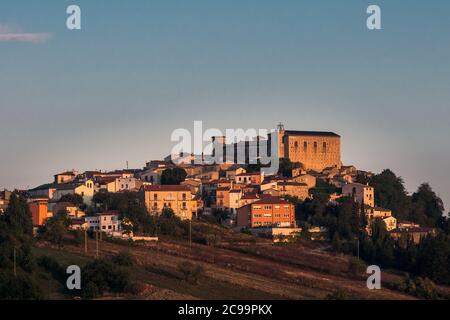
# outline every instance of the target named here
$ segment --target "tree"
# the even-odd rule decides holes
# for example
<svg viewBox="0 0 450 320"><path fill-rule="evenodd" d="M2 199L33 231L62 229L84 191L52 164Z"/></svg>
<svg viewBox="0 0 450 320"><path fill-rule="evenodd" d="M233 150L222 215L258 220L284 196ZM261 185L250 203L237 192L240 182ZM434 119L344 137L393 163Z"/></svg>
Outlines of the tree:
<svg viewBox="0 0 450 320"><path fill-rule="evenodd" d="M450 283L450 243L445 236L441 236L435 237L429 236L422 240L418 247L418 249L414 271L418 275L426 277L438 283L449 285Z"/></svg>
<svg viewBox="0 0 450 320"><path fill-rule="evenodd" d="M390 267L394 265L394 241L391 236L387 232L385 223L380 219L378 218L373 221L371 229L372 231L371 239L372 245L372 254L370 258L369 262L378 264L382 266Z"/></svg>
<svg viewBox="0 0 450 320"><path fill-rule="evenodd" d="M226 210L218 208L219 209L214 209L212 213L213 216L218 223L222 223L225 220L229 218L229 212Z"/></svg>
<svg viewBox="0 0 450 320"><path fill-rule="evenodd" d="M175 213L174 213L173 209L171 209L170 207L166 207L162 209L161 217L168 219L171 219L175 217Z"/></svg>
<svg viewBox="0 0 450 320"><path fill-rule="evenodd" d="M10 198L10 201L5 213L4 217L7 223L13 232L17 235L21 235L32 236L32 226L31 213L25 198L21 194L13 193Z"/></svg>
<svg viewBox="0 0 450 320"><path fill-rule="evenodd" d="M203 275L204 274L204 270L202 266L198 265L196 265L188 261L184 261L178 265L178 269L182 275L183 279L184 280L194 285L198 284L199 280Z"/></svg>
<svg viewBox="0 0 450 320"><path fill-rule="evenodd" d="M437 196L428 183L423 183L418 189L412 196L412 201L411 220L425 226L431 227L435 227L439 226L439 223L443 216L444 208L443 202L441 198Z"/></svg>
<svg viewBox="0 0 450 320"><path fill-rule="evenodd" d="M130 274L127 270L108 261L100 259L98 259L85 265L82 272L82 278L85 284L83 286L81 294L83 298L91 299L102 295L103 293L108 292L120 293L134 291L137 285L131 280Z"/></svg>
<svg viewBox="0 0 450 320"><path fill-rule="evenodd" d="M292 170L298 168L302 168L303 166L301 163L297 162L290 162L292 161L288 158L281 158L279 164L279 168L278 173L285 177L292 177Z"/></svg>
<svg viewBox="0 0 450 320"><path fill-rule="evenodd" d="M335 232L332 239L332 245L333 251L338 252L340 252L342 249L342 243L339 236L338 232Z"/></svg>
<svg viewBox="0 0 450 320"><path fill-rule="evenodd" d="M380 206L392 210L395 217L400 220L405 220L408 218L410 207L410 198L408 195L402 178L396 176L390 169L385 169L379 174L372 177L369 182L370 185L375 188L375 202Z"/></svg>
<svg viewBox="0 0 450 320"><path fill-rule="evenodd" d="M180 168L176 167L176 168L164 170L161 176L161 184L164 185L178 185L185 180L187 175L186 171L182 168Z"/></svg>
<svg viewBox="0 0 450 320"><path fill-rule="evenodd" d="M25 274L19 274L18 276L14 276L11 271L0 270L0 300L33 300L42 298L42 293L40 289L32 278Z"/></svg>
<svg viewBox="0 0 450 320"><path fill-rule="evenodd" d="M73 204L81 208L83 208L85 207L84 200L82 196L78 194L65 194L63 195L62 195L58 202L68 202Z"/></svg>
<svg viewBox="0 0 450 320"><path fill-rule="evenodd" d="M50 242L62 247L64 243L64 238L66 233L67 233L70 222L65 211L61 209L55 216L48 219L45 225L41 231L43 238Z"/></svg>

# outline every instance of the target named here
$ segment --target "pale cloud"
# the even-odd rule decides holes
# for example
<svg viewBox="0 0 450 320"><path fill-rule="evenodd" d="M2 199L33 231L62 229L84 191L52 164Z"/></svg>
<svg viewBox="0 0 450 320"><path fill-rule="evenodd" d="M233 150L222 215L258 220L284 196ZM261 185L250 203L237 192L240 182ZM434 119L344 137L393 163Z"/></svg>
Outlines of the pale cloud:
<svg viewBox="0 0 450 320"><path fill-rule="evenodd" d="M17 32L7 25L0 25L0 42L17 42L38 43L42 43L47 41L51 38L51 34L47 33L33 33Z"/></svg>
<svg viewBox="0 0 450 320"><path fill-rule="evenodd" d="M51 35L47 33L8 33L6 34L0 34L0 42L22 42L37 43L41 43L45 42L52 37L51 36Z"/></svg>

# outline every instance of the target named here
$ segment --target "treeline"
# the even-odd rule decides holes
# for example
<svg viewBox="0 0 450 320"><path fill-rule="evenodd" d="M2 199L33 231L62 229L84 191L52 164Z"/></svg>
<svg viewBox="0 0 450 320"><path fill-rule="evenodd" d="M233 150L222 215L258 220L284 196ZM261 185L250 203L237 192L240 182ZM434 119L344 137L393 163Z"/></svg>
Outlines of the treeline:
<svg viewBox="0 0 450 320"><path fill-rule="evenodd" d="M428 227L448 228L448 220L443 218L444 208L443 201L436 194L428 183L424 183L418 187L417 191L410 195L407 192L402 178L395 175L396 174L387 168L379 174L368 177L361 175L357 176L357 181L361 183L366 183L375 188L375 201L377 205L392 210L394 216L401 221L411 221L420 224L421 226Z"/></svg>
<svg viewBox="0 0 450 320"><path fill-rule="evenodd" d="M66 267L50 256L34 256L32 250L33 240L33 230L30 211L25 197L18 193L11 194L9 205L4 215L0 215L0 300L33 300L46 298L44 292L39 286L37 280L42 277L43 270L50 274L53 279L59 282L62 289L61 293L72 296L80 296L86 299L96 298L108 293L128 293L137 294L140 290L140 286L131 278L134 259L128 253L121 253L109 259L97 259L87 263L82 269L82 289L69 292L66 288L66 282L67 278ZM39 231L38 238L62 246L68 239L68 220L64 211L53 216Z"/></svg>
<svg viewBox="0 0 450 320"><path fill-rule="evenodd" d="M358 176L358 183L368 183L375 188L375 200L378 205L391 210L394 216L400 221L406 220L414 222L426 227L436 228L439 234L434 237L430 236L422 240L419 245L415 244L408 238L402 238L396 243L386 230L384 223L380 220L374 221L370 237L365 230L367 224L363 208L349 198L340 198L337 204L329 204L330 194L334 191L332 186L328 186L323 181L318 184L318 188L313 190L314 197L305 201L300 201L294 198L289 199L296 205L296 218L305 226L313 225L326 227L328 231L328 237L334 251L358 255L367 262L387 268L396 268L423 277L429 278L437 283L450 284L450 223L449 218L444 216L444 207L442 201L427 183L422 184L413 195L408 195L402 179L389 170L383 172L370 178L363 176Z"/></svg>
<svg viewBox="0 0 450 320"><path fill-rule="evenodd" d="M32 237L32 226L31 215L25 198L21 194L13 193L10 199L9 205L4 214L0 216L0 300L13 299L23 300L38 299L42 297L42 292L34 279L36 267L36 260L31 251Z"/></svg>

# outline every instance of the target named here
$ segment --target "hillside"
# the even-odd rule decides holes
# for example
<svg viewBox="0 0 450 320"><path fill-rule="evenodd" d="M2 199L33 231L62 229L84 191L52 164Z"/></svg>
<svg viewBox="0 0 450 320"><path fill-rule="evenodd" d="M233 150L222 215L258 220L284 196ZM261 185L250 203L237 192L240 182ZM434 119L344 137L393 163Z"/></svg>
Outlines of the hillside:
<svg viewBox="0 0 450 320"><path fill-rule="evenodd" d="M99 257L108 259L120 252L127 251L135 258L136 264L129 268L133 279L141 284L142 291L135 295L121 295L114 298L141 299L325 299L328 295L338 292L345 293L346 298L357 299L413 299L415 297L387 289L375 290L367 290L364 274L356 275L349 272L349 257L326 253L320 244L310 243L299 243L284 245L273 245L269 240L259 239L217 227L217 232L221 232L222 241L215 246L210 246L194 243L190 246L188 242L163 239L158 243L142 245L119 244L104 240L99 245ZM95 242L91 238L88 242L88 255L84 255L84 246L66 245L61 250L44 242L38 242L34 248L36 256L48 255L55 258L63 265L77 264L82 265L95 258ZM204 268L204 273L197 285L184 281L179 270L179 265L187 260ZM45 283L46 297L67 299L71 297L63 293L61 284L44 276L45 271L39 281ZM401 280L401 276L385 271L382 276L383 286ZM439 290L449 294L449 288L439 286Z"/></svg>

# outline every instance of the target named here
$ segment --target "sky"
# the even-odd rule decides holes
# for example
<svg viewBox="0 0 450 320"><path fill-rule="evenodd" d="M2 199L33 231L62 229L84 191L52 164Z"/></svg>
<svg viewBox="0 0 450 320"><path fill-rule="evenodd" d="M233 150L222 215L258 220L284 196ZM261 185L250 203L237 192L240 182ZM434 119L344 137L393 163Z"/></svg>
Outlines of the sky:
<svg viewBox="0 0 450 320"><path fill-rule="evenodd" d="M142 168L148 160L165 157L174 145L170 138L172 131L178 128L193 130L193 121L202 120L204 128L273 128L281 121L287 129L334 131L342 136L342 163L377 173L388 167L404 179L409 192L414 192L422 182L429 182L450 210L450 36L450 1L308 0L150 0L119 1L115 0L66 1L62 0L45 1L1 0L0 5L0 188L27 188L51 181L54 173L69 169L93 169L112 170L125 167ZM379 5L382 13L382 30L368 30L366 9L371 4ZM81 30L68 30L66 9L71 3L81 7Z"/></svg>

